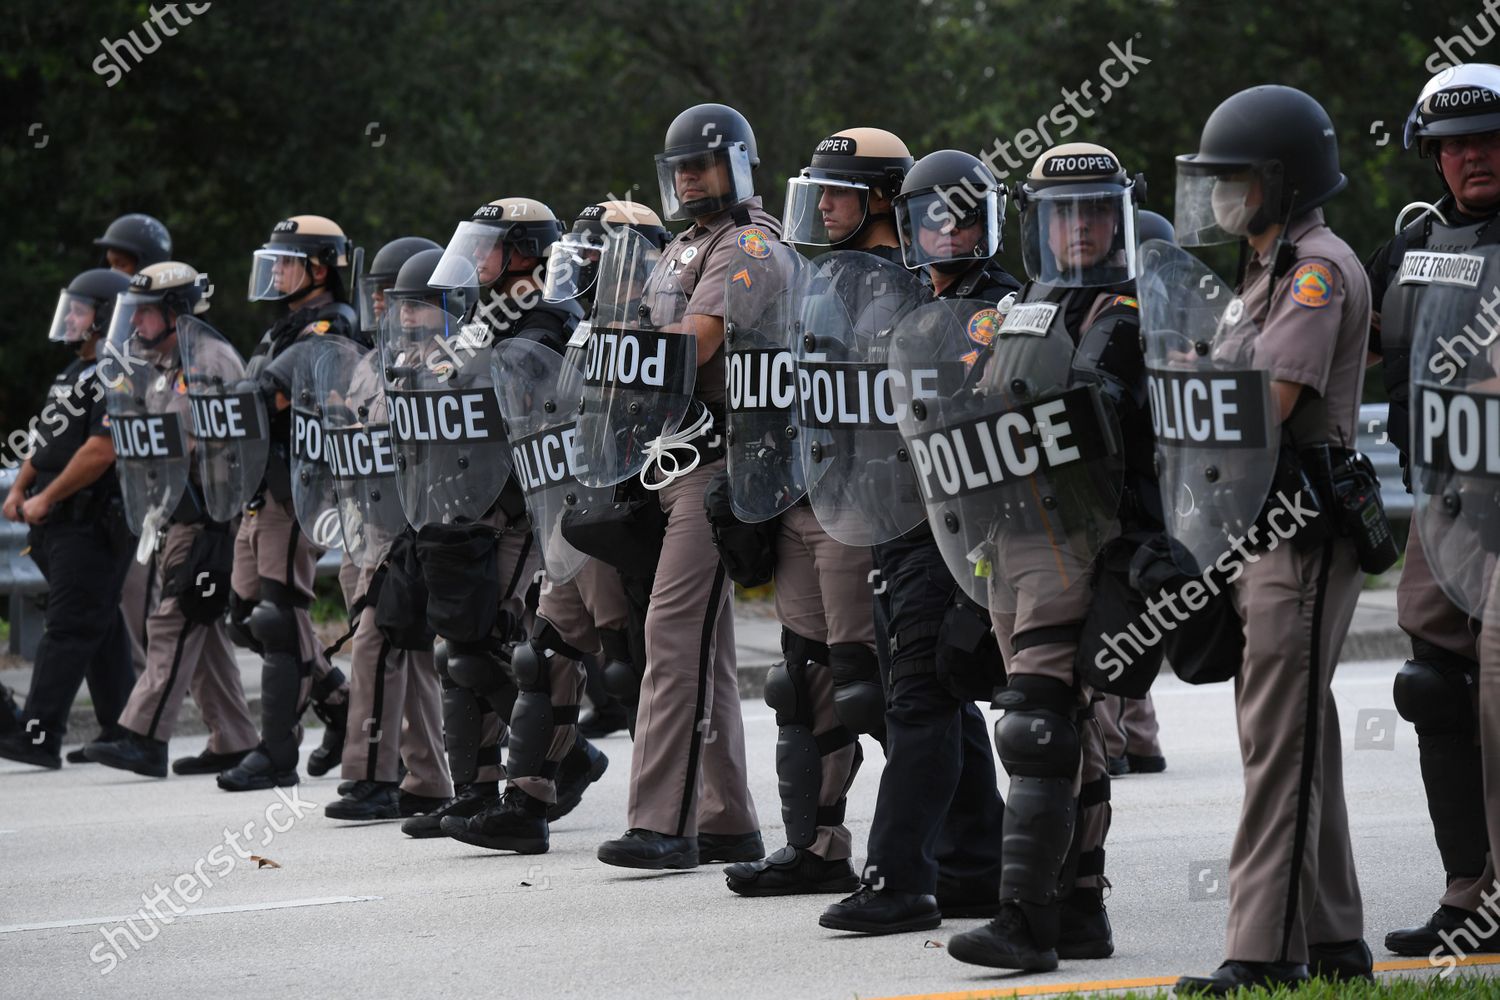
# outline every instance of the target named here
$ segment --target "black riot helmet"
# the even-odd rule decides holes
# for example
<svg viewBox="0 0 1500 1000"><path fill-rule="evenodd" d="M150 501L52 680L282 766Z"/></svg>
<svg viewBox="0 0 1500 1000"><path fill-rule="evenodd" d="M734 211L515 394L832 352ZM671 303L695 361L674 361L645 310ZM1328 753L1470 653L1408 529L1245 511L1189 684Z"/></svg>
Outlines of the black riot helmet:
<svg viewBox="0 0 1500 1000"><path fill-rule="evenodd" d="M165 225L151 215L132 213L120 217L111 222L103 235L92 242L104 251L113 250L131 255L135 259L133 274L148 266L166 261L172 257L172 243L170 235Z"/></svg>
<svg viewBox="0 0 1500 1000"><path fill-rule="evenodd" d="M470 301L470 290L431 287L429 281L445 253L440 247L420 251L410 257L401 267L394 281L385 291L387 322L398 322L404 326L443 327L456 331L456 322L462 318ZM441 313L421 313L411 307L424 304L433 307Z"/></svg>
<svg viewBox="0 0 1500 1000"><path fill-rule="evenodd" d="M1409 149L1416 142L1422 156L1433 155L1437 141L1444 137L1481 134L1500 131L1500 66L1482 63L1457 65L1435 75L1424 87L1407 118L1403 134L1403 145Z"/></svg>
<svg viewBox="0 0 1500 1000"><path fill-rule="evenodd" d="M130 288L130 278L120 271L106 268L99 268L81 272L60 293L49 335L51 341L73 345L81 344L92 336L102 336L108 331L117 296Z"/></svg>
<svg viewBox="0 0 1500 1000"><path fill-rule="evenodd" d="M420 237L408 236L395 239L382 246L370 261L366 273L357 277L360 328L369 334L375 330L384 311L383 294L394 283L403 264L417 253L427 250L440 250L442 246L431 240Z"/></svg>
<svg viewBox="0 0 1500 1000"><path fill-rule="evenodd" d="M783 222L783 238L786 242L818 246L836 246L857 238L875 218L891 218L891 211L870 214L869 201L872 190L890 200L898 193L914 161L905 143L897 135L881 129L861 127L842 130L821 141L799 175L788 180ZM852 212L825 214L830 199L841 197L859 209L855 220Z"/></svg>
<svg viewBox="0 0 1500 1000"><path fill-rule="evenodd" d="M740 112L723 104L700 104L683 111L673 120L666 133L662 151L655 158L663 208L662 217L670 221L682 221L710 215L732 208L754 196L752 169L760 163L755 138L749 123ZM679 195L678 176L684 177L684 191ZM719 166L724 167L724 177L717 176Z"/></svg>
<svg viewBox="0 0 1500 1000"><path fill-rule="evenodd" d="M1276 85L1262 85L1242 91L1221 102L1204 125L1197 152L1178 156L1174 229L1183 245L1196 246L1232 242L1290 220L1328 201L1348 184L1341 171L1336 134L1328 114L1316 100L1298 89Z"/></svg>
<svg viewBox="0 0 1500 1000"><path fill-rule="evenodd" d="M1137 212L1136 223L1136 242L1140 244L1153 239L1175 244L1177 242L1175 232L1170 221L1158 213L1142 209Z"/></svg>
<svg viewBox="0 0 1500 1000"><path fill-rule="evenodd" d="M1002 226L1006 195L990 169L975 155L952 149L933 152L917 160L905 177L899 194L892 203L905 266L913 269L928 265L950 272L962 272L975 262L993 257L1002 248Z"/></svg>

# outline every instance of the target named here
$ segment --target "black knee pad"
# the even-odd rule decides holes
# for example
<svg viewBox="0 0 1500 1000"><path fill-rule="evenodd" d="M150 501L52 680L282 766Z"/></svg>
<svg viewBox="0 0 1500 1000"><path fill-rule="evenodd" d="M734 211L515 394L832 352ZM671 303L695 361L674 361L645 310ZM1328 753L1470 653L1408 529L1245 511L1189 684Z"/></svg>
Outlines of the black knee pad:
<svg viewBox="0 0 1500 1000"><path fill-rule="evenodd" d="M264 653L263 648L250 629L249 619L258 601L245 598L237 593L231 592L226 620L226 632L234 645L250 649L258 654Z"/></svg>
<svg viewBox="0 0 1500 1000"><path fill-rule="evenodd" d="M1393 692L1395 707L1402 718L1414 724L1419 733L1429 729L1467 735L1472 733L1477 665L1460 657L1442 659L1408 660L1399 669L1394 679Z"/></svg>
<svg viewBox="0 0 1500 1000"><path fill-rule="evenodd" d="M884 734L886 699L881 683L877 656L873 650L859 643L838 643L830 646L828 660L834 683L834 709L839 722L847 729L855 733Z"/></svg>
<svg viewBox="0 0 1500 1000"><path fill-rule="evenodd" d="M997 699L1007 710L995 726L996 751L1008 773L1014 777L1053 778L1074 778L1081 759L1081 736L1075 719L1076 709L1071 686L1055 679L1030 675L1013 676Z"/></svg>
<svg viewBox="0 0 1500 1000"><path fill-rule="evenodd" d="M280 583L262 578L261 583L262 598L250 613L247 624L252 635L261 645L266 654L283 653L299 654L299 639L295 612L300 604L295 593Z"/></svg>
<svg viewBox="0 0 1500 1000"><path fill-rule="evenodd" d="M763 696L766 704L776 712L776 722L779 727L794 725L813 726L814 722L810 693L806 683L805 666L793 667L784 660L772 665L767 674Z"/></svg>

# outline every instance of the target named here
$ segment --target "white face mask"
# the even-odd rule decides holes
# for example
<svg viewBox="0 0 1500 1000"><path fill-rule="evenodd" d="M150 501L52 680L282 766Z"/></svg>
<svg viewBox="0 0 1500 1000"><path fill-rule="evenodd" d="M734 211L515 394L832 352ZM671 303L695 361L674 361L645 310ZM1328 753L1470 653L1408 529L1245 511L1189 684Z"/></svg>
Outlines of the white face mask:
<svg viewBox="0 0 1500 1000"><path fill-rule="evenodd" d="M1250 221L1255 212L1245 204L1250 187L1249 181L1241 181L1219 181L1214 184L1211 194L1212 211L1216 222L1225 231L1233 235L1242 236L1248 235Z"/></svg>

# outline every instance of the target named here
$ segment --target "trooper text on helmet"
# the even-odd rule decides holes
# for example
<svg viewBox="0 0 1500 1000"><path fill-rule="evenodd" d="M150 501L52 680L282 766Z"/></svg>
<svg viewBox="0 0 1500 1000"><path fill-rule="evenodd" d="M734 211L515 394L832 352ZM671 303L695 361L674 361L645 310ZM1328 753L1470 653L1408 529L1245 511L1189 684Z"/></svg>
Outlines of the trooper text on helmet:
<svg viewBox="0 0 1500 1000"><path fill-rule="evenodd" d="M671 222L706 218L745 202L754 196L752 169L760 163L754 135L746 118L735 109L719 104L701 104L688 109L677 116L667 130L663 151L655 156L664 217Z"/></svg>
<svg viewBox="0 0 1500 1000"><path fill-rule="evenodd" d="M1464 214L1483 216L1500 209L1500 66L1489 64L1464 64L1437 75L1424 87L1406 122L1404 141L1408 149L1415 141L1422 156L1434 156L1438 174Z"/></svg>
<svg viewBox="0 0 1500 1000"><path fill-rule="evenodd" d="M159 363L168 362L173 355L178 317L189 315L200 315L207 312L213 289L208 276L181 262L167 261L146 267L129 280L129 289L120 295L114 309L109 332L110 342L121 351Z"/></svg>
<svg viewBox="0 0 1500 1000"><path fill-rule="evenodd" d="M251 301L287 301L291 306L321 289L329 289L340 302L345 298L339 269L348 267L351 244L340 227L330 219L314 215L297 215L278 222L263 247L255 251L248 296Z"/></svg>
<svg viewBox="0 0 1500 1000"><path fill-rule="evenodd" d="M1108 286L1131 280L1136 275L1136 210L1145 188L1141 177L1129 178L1114 153L1096 144L1079 142L1060 145L1042 154L1016 192L1022 218L1023 256L1028 276L1045 284L1078 287Z"/></svg>
<svg viewBox="0 0 1500 1000"><path fill-rule="evenodd" d="M785 241L804 245L865 247L894 245L896 241L891 204L914 160L901 138L881 129L861 127L843 130L819 142L807 167L788 181L783 225Z"/></svg>

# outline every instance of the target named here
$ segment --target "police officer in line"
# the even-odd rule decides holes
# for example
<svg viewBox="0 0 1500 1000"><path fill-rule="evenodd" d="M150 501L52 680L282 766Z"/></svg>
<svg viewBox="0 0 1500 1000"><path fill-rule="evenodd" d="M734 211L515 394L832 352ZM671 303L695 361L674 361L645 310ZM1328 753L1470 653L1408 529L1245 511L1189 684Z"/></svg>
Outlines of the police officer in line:
<svg viewBox="0 0 1500 1000"><path fill-rule="evenodd" d="M1167 767L1158 736L1159 730L1153 701L1149 692L1142 698L1126 698L1107 693L1095 707L1095 717L1104 732L1110 775L1161 773ZM1170 221L1159 214L1148 210L1140 210L1137 215L1136 233L1138 245L1154 238L1175 244L1175 235Z"/></svg>
<svg viewBox="0 0 1500 1000"><path fill-rule="evenodd" d="M285 314L265 333L247 369L266 398L272 445L261 492L248 504L236 537L230 606L231 636L254 644L263 657L261 745L236 766L220 774L217 784L226 791L247 791L295 784L302 731L300 718L309 701L326 726L322 744L309 757L308 774L320 776L340 761L347 708L347 683L341 671L326 662L308 614L320 550L301 530L293 511L290 476L290 363L299 340L323 336L358 337L358 327L340 269L348 267L352 244L335 222L320 215L297 215L276 223L265 245L254 253L248 299L285 303Z"/></svg>
<svg viewBox="0 0 1500 1000"><path fill-rule="evenodd" d="M428 623L446 641L445 727L457 796L448 804L403 825L410 835L444 835L493 849L538 853L548 848L548 823L574 809L587 786L604 774L608 758L576 734L577 705L582 683L582 665L567 656L536 657L526 639L538 629L535 615L542 581L540 553L536 550L519 484L510 476L480 524L428 524L418 529L417 550L429 594ZM472 353L459 366L487 385L492 345L504 339L523 337L562 353L582 311L573 302L551 303L544 300L545 260L562 229L551 209L535 199L511 196L488 203L459 225L427 283L436 288L478 286L477 300L466 312L462 335ZM473 595L490 591L470 582L476 569L501 581L497 607L475 608ZM499 744L506 737L511 745L511 767L500 767ZM457 759L472 746L472 761ZM497 784L501 776L508 780L503 795Z"/></svg>
<svg viewBox="0 0 1500 1000"><path fill-rule="evenodd" d="M985 719L958 681L939 667L961 659L998 682L998 664L959 648L958 634L988 634L987 615L958 592L926 520L900 537L873 547L873 560L885 589L875 597L889 652L884 660L886 754L861 889L825 910L818 922L825 927L875 934L931 929L946 916L992 916L998 905L1002 861L997 832L1004 816ZM1020 285L994 258L1001 250L1004 195L990 170L975 156L956 150L939 150L918 160L906 175L892 206L904 266L925 271L934 297L997 305L1014 296Z"/></svg>
<svg viewBox="0 0 1500 1000"><path fill-rule="evenodd" d="M356 559L347 549L338 577L351 618L348 722L341 762L340 799L325 805L324 814L333 819L363 821L415 816L434 810L454 796L442 738L442 695L430 635L415 643L381 633L376 606L383 563L392 542L374 516L363 519L364 544L380 551ZM436 242L418 236L399 237L380 247L357 282L357 301L363 337L373 339L389 307L398 300L386 298L406 261L425 251L435 259L442 249ZM358 425L388 424L377 357L353 362L345 405L361 414ZM384 483L386 504L396 503L394 481ZM353 483L353 489L368 489L369 483ZM339 494L340 504L350 503L352 498Z"/></svg>
<svg viewBox="0 0 1500 1000"><path fill-rule="evenodd" d="M1396 954L1422 956L1451 950L1442 932L1471 926L1480 951L1500 951L1500 933L1482 933L1486 923L1476 917L1494 877L1486 815L1479 716L1480 665L1476 622L1442 590L1414 519L1408 538L1398 591L1398 623L1411 638L1412 656L1397 673L1393 692L1398 713L1416 727L1424 788L1447 881L1437 909L1423 925L1388 932L1385 947ZM1406 122L1405 145L1432 159L1442 197L1422 211L1367 261L1373 304L1371 352L1381 355L1389 400L1388 433L1408 466L1412 369L1425 370L1428 358L1413 357L1413 326L1428 296L1428 284L1400 280L1409 253L1464 254L1494 259L1500 247L1500 66L1472 63L1437 75L1424 87Z"/></svg>
<svg viewBox="0 0 1500 1000"><path fill-rule="evenodd" d="M1006 864L1000 886L1001 910L990 924L952 938L949 954L963 961L994 967L1039 970L1055 968L1059 958L1104 958L1113 952L1111 929L1103 905L1105 840L1110 820L1110 790L1103 733L1093 715L1093 692L1078 671L1079 650L1095 595L1090 562L1098 551L1087 543L1060 545L1025 519L997 544L994 573L1018 595L1013 603L999 604L992 586L991 609L1008 676L993 704L1006 710L995 729L996 749L1010 779L1001 845ZM1100 145L1075 141L1043 152L1017 190L1025 262L1030 280L986 349L978 382L989 393L1027 379L1049 389L1082 382L1100 385L1121 427L1120 439L1137 444L1137 466L1150 478L1150 431L1145 411L1136 404L1146 386L1135 295L1136 212L1145 182L1127 174L1116 155ZM1100 508L1067 512L1073 525L1116 523L1140 504L1119 504L1119 490L1086 498ZM1040 355L1047 342L1058 346L1047 354L1068 362L1057 371L1029 370L999 351L1032 344Z"/></svg>
<svg viewBox="0 0 1500 1000"><path fill-rule="evenodd" d="M101 379L117 378L120 361L100 356L117 296L129 287L129 279L116 270L96 269L78 274L61 293L48 339L71 347L78 355L55 378L34 431L35 451L23 462L3 504L6 519L31 526L27 544L49 587L44 633L37 651L20 729L0 738L0 757L50 769L61 767L60 750L74 696L86 677L103 735L117 735L117 722L135 682L120 602L123 583L135 546L125 520Z"/></svg>
<svg viewBox="0 0 1500 1000"><path fill-rule="evenodd" d="M93 243L104 252L105 266L131 277L142 268L169 260L172 255L172 244L169 232L161 222L149 214L133 213L117 217ZM153 590L154 576L151 566L132 561L124 584L122 606L129 639L133 668L138 678L147 667L146 634L147 621L158 596ZM67 753L66 758L70 763L88 762L80 746Z"/></svg>
<svg viewBox="0 0 1500 1000"><path fill-rule="evenodd" d="M1309 978L1368 979L1372 976L1344 801L1339 724L1329 684L1363 583L1355 541L1331 521L1336 507L1332 481L1355 437L1370 321L1369 281L1357 256L1325 223L1321 206L1345 187L1333 125L1319 102L1292 87L1260 86L1237 93L1220 104L1205 123L1197 152L1179 157L1175 228L1184 246L1243 240L1249 259L1239 286L1236 316L1253 325L1253 363L1268 375L1273 422L1282 428L1277 505L1310 482L1319 517L1245 565L1232 594L1245 628L1245 650L1234 689L1244 771L1244 805L1230 855L1230 900L1225 962L1211 975L1181 977L1177 991L1222 994L1244 987L1276 988ZM1277 515L1267 497L1267 524Z"/></svg>
<svg viewBox="0 0 1500 1000"><path fill-rule="evenodd" d="M190 691L210 730L208 745L201 754L175 762L177 773L215 773L237 765L258 741L223 618L224 602L212 594L227 595L226 580L205 588L202 580L227 576L235 525L210 521L197 483L198 466L185 451L178 459L188 468L182 495L153 545L155 572L153 590L159 597L146 623L147 670L137 681L120 719L121 735L115 739L102 738L83 747L90 761L151 777L167 777L167 748L185 695ZM110 392L134 392L132 386L154 382L147 390L172 401L161 412L174 412L184 429L186 384L176 340L179 317L204 315L210 306L207 278L188 265L171 261L145 266L131 281L130 290L116 302L110 341L120 353L149 363L149 367ZM155 536L156 524L144 527Z"/></svg>
<svg viewBox="0 0 1500 1000"><path fill-rule="evenodd" d="M586 690L591 706L579 716L578 730L585 738L598 738L623 728L632 728L644 664L644 621L652 580L636 567L618 567L591 557L573 580L561 584L556 582L541 596L539 618L551 624L564 641L579 650L593 652L583 660L587 673ZM636 233L660 250L671 238L655 211L636 201L609 200L586 207L575 220L572 230L555 245L548 264L546 296L550 301L576 300L587 314L591 312L604 243L610 233L625 230ZM584 368L588 326L581 324L569 342L566 360L580 371Z"/></svg>
<svg viewBox="0 0 1500 1000"><path fill-rule="evenodd" d="M779 733L776 763L789 843L764 859L726 867L727 887L740 895L759 896L852 891L859 883L850 861L853 840L842 819L849 790L863 760L858 734L868 732L883 737L884 696L880 689L869 581L872 565L869 549L841 543L821 526L806 495L780 514L775 546L775 597L785 659L772 667L766 683L765 700L776 710ZM813 250L862 250L892 261L900 251L891 204L914 160L898 136L876 128L843 129L818 144L807 167L788 181L782 238Z"/></svg>
<svg viewBox="0 0 1500 1000"><path fill-rule="evenodd" d="M759 160L753 131L742 113L721 104L700 104L684 111L670 124L656 161L664 218L693 224L668 245L645 287L644 303L685 298L684 312L673 326L696 339L697 372L693 393L711 417L713 427L692 444L701 459L693 470L674 478L655 494L667 522L647 615L645 667L632 760L627 832L597 849L600 861L624 868L683 869L714 861L754 861L764 855L755 809L748 790L735 655L731 585L714 549L703 506L708 482L724 465L721 447L713 448L711 435L723 432L725 399L724 304L727 285L739 257L760 255L779 234L779 222L764 211L754 189L753 171Z"/></svg>

